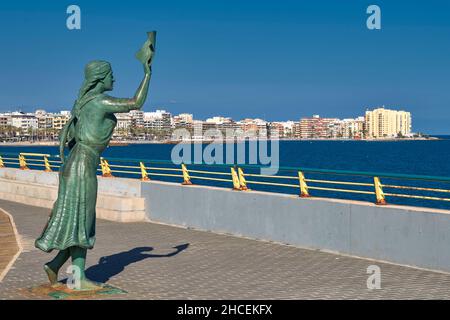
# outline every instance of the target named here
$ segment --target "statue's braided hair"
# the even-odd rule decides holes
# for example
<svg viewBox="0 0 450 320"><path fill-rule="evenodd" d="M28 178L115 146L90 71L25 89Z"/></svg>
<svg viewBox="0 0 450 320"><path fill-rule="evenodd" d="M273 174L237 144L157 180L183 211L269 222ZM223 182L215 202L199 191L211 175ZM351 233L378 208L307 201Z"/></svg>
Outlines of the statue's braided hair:
<svg viewBox="0 0 450 320"><path fill-rule="evenodd" d="M71 126L75 125L79 118L81 111L85 104L94 97L88 93L96 87L99 82L105 79L107 75L112 71L111 66L109 62L99 60L95 60L88 63L85 68L85 79L79 91L78 97L74 104L71 114L71 117L61 132L60 137L60 156L63 161L64 159L64 149L66 142L69 142L69 148L74 137L68 137Z"/></svg>

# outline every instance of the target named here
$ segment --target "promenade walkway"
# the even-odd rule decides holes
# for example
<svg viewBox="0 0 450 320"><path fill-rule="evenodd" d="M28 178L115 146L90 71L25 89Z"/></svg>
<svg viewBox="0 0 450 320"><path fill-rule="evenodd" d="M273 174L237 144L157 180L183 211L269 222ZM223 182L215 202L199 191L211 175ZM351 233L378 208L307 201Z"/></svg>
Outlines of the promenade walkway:
<svg viewBox="0 0 450 320"><path fill-rule="evenodd" d="M105 297L112 299L381 299L450 299L450 274L428 271L289 246L151 223L119 223L97 220L97 241L94 249L88 252L88 276L94 280L107 283L126 290L127 294ZM26 299L22 289L46 283L46 279L41 266L53 257L55 253L47 254L35 249L33 243L45 224L50 210L0 200L0 207L12 215L20 235L23 251L0 285L0 299ZM368 266L374 264L381 268L381 289L368 290L366 284L368 276L366 272ZM0 236L0 249L11 243L7 237ZM6 235L4 229L0 229L1 235Z"/></svg>

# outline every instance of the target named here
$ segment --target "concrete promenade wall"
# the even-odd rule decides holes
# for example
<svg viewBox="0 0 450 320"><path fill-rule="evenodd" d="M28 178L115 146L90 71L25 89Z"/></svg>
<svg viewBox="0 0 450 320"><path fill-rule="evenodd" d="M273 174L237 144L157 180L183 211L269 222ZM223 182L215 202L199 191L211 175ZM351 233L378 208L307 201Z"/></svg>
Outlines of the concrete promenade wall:
<svg viewBox="0 0 450 320"><path fill-rule="evenodd" d="M450 272L450 211L400 206L379 206L366 202L312 198L300 198L296 196L251 191L247 192L240 192L219 188L192 186L184 186L161 182L143 183L142 192L147 204L146 209L148 217L153 221L261 239L268 240L314 249L319 249L406 265Z"/></svg>
<svg viewBox="0 0 450 320"><path fill-rule="evenodd" d="M99 191L97 205L97 217L121 222L150 220L163 223L289 244L301 247L331 251L339 253L419 267L450 272L450 211L402 206L378 206L365 202L316 198L300 198L296 196L253 191L245 192L221 188L198 186L183 186L179 184L154 181L142 182L138 179L108 178L99 178ZM46 173L42 171L0 168L0 199L20 202L32 205L51 208L57 195L58 173Z"/></svg>
<svg viewBox="0 0 450 320"><path fill-rule="evenodd" d="M24 203L30 205L48 208L52 208L57 197L58 187L58 173L32 170L22 170L11 168L0 168L0 199ZM142 221L146 220L145 209L145 199L141 196L141 182L136 179L106 178L98 177L98 188L97 205L96 209L98 218L115 221L128 222Z"/></svg>

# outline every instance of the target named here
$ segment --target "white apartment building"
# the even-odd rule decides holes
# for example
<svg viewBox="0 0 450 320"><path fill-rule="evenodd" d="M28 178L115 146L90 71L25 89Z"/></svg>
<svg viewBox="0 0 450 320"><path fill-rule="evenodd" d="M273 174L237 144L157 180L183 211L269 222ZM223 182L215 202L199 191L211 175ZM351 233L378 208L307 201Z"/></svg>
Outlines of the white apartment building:
<svg viewBox="0 0 450 320"><path fill-rule="evenodd" d="M35 116L38 117L42 117L46 115L47 115L47 114L46 110L42 109L37 109L35 112Z"/></svg>
<svg viewBox="0 0 450 320"><path fill-rule="evenodd" d="M130 118L131 116L132 121L132 125L138 127L144 127L144 112L140 110L131 110L129 113Z"/></svg>
<svg viewBox="0 0 450 320"><path fill-rule="evenodd" d="M268 123L264 120L258 118L254 119L247 118L238 122L238 124L243 131L245 132L252 131L256 133L256 132L260 132L263 134L261 135L267 134L267 131Z"/></svg>
<svg viewBox="0 0 450 320"><path fill-rule="evenodd" d="M38 127L38 120L34 114L27 114L20 112L13 112L11 115L11 125L14 127L19 128L24 130L33 129L37 129Z"/></svg>
<svg viewBox="0 0 450 320"><path fill-rule="evenodd" d="M53 116L50 114L39 114L36 116L38 120L38 128L41 129L49 129L53 128Z"/></svg>
<svg viewBox="0 0 450 320"><path fill-rule="evenodd" d="M230 117L217 116L210 118L206 119L206 123L220 124L227 123L231 122L233 120Z"/></svg>
<svg viewBox="0 0 450 320"><path fill-rule="evenodd" d="M371 111L367 110L365 116L365 127L367 138L386 138L397 137L398 135L407 136L411 136L411 113L409 112L386 109L382 107Z"/></svg>
<svg viewBox="0 0 450 320"><path fill-rule="evenodd" d="M351 118L349 119L345 119L341 120L341 123L340 134L342 138L361 138L363 137L364 127L365 118L361 116L355 119Z"/></svg>
<svg viewBox="0 0 450 320"><path fill-rule="evenodd" d="M10 114L0 114L0 126L10 126L11 124L11 118Z"/></svg>
<svg viewBox="0 0 450 320"><path fill-rule="evenodd" d="M297 122L291 121L284 121L286 122L281 122L281 123L283 127L283 132L284 132L283 136L286 137L292 137L294 136L295 128L295 123Z"/></svg>
<svg viewBox="0 0 450 320"><path fill-rule="evenodd" d="M182 113L177 116L176 117L181 121L187 124L192 124L193 122L193 114L183 113Z"/></svg>
<svg viewBox="0 0 450 320"><path fill-rule="evenodd" d="M285 138L290 137L294 137L295 127L295 122L293 121L273 121L275 122L270 122L269 127L270 133L269 131L269 136L272 137Z"/></svg>
<svg viewBox="0 0 450 320"><path fill-rule="evenodd" d="M144 127L149 129L160 130L164 130L171 129L172 127L172 114L164 110L157 110L154 112L144 112Z"/></svg>
<svg viewBox="0 0 450 320"><path fill-rule="evenodd" d="M176 127L187 127L191 128L193 124L193 114L183 113L173 117L173 126Z"/></svg>
<svg viewBox="0 0 450 320"><path fill-rule="evenodd" d="M160 120L161 119L164 117L167 117L167 115L171 115L170 113L165 110L157 110L153 112L144 112L144 121Z"/></svg>

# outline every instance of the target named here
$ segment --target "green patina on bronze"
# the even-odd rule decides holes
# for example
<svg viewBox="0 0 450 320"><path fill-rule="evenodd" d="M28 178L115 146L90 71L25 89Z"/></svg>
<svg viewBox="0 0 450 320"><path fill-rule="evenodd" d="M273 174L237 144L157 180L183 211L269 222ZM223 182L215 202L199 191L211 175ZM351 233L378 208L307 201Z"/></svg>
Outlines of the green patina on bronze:
<svg viewBox="0 0 450 320"><path fill-rule="evenodd" d="M81 272L81 290L89 290L96 289L102 285L88 280L84 273L85 268L86 250L93 248L95 241L95 230L97 190L97 170L100 160L100 155L108 145L117 122L114 113L128 112L142 107L146 99L151 75L151 66L155 50L155 40L156 32L149 32L148 37L142 48L137 52L136 57L144 66L144 77L133 98L114 98L103 93L112 90L114 79L111 65L105 61L91 61L85 68L85 79L73 108L71 118L60 133L60 155L63 163L59 171L59 182L58 197L54 205L47 223L41 235L35 242L36 247L46 252L50 252L55 249L60 251L53 260L43 266L52 285L57 285L57 273L62 266L71 256L73 265L78 267ZM65 159L64 150L67 145L69 149L69 156Z"/></svg>

